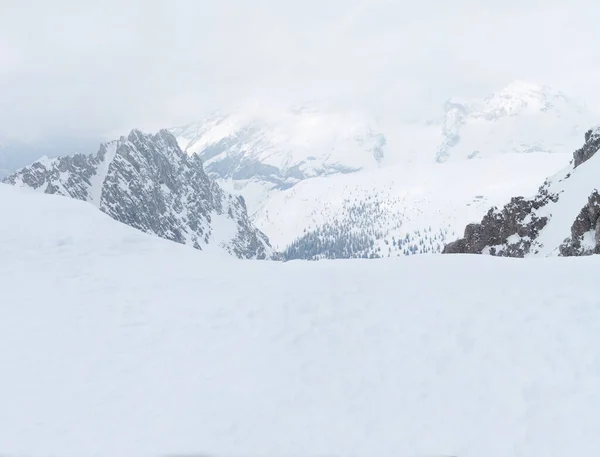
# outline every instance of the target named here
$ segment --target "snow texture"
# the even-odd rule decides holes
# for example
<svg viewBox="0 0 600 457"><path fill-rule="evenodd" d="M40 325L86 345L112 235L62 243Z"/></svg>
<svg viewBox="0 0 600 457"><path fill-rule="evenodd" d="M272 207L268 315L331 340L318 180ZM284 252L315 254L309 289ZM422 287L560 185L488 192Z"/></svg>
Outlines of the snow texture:
<svg viewBox="0 0 600 457"><path fill-rule="evenodd" d="M0 367L0 445L3 455L82 457L88 456L125 457L177 455L289 457L314 456L450 456L475 457L539 456L552 457L600 455L600 314L596 284L600 258L507 259L476 256L416 256L395 259L282 263L240 261L220 252L208 255L140 232L115 221L85 202L0 185L0 272L2 298L0 308Z"/></svg>

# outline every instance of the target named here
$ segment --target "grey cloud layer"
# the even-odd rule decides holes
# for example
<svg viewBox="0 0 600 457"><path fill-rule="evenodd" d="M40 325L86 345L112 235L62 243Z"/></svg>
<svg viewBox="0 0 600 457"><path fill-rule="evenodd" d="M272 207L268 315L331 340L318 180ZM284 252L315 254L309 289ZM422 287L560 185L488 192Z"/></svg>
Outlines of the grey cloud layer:
<svg viewBox="0 0 600 457"><path fill-rule="evenodd" d="M600 12L597 2L527 1L443 1L275 0L74 1L66 0L21 2L2 0L0 19L0 137L49 134L95 135L136 126L153 128L192 120L211 110L253 97L287 104L316 98L397 115L425 115L451 95L482 95L514 79L525 79L552 85L579 96L595 88L600 58L600 40L595 23Z"/></svg>

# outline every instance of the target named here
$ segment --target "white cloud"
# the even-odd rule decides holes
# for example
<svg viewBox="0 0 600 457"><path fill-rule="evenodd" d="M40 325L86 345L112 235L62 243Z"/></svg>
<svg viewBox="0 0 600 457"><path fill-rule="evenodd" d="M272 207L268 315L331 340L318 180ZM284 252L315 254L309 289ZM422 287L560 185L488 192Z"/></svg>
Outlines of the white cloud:
<svg viewBox="0 0 600 457"><path fill-rule="evenodd" d="M0 20L0 136L24 136L54 134L81 136L126 130L134 126L149 127L168 126L198 118L208 111L251 98L289 104L313 98L405 117L428 115L450 95L481 96L517 78L545 83L596 104L599 99L595 91L600 68L600 40L595 22L600 15L598 2L459 0L455 1L313 0L296 1L284 0L132 0L95 2L64 0L2 1Z"/></svg>

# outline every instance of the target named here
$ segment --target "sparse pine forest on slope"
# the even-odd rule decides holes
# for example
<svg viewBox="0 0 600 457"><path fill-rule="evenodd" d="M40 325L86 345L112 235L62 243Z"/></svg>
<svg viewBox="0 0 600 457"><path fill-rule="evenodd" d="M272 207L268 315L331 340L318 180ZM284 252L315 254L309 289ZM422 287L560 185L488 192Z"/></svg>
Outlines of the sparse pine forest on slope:
<svg viewBox="0 0 600 457"><path fill-rule="evenodd" d="M312 231L308 231L284 250L283 257L287 260L301 259L310 260L333 259L368 258L396 257L406 255L437 253L441 252L446 242L448 233L447 229L441 229L434 231L432 227L408 233L403 237L398 239L394 236L383 239L383 246L379 243L375 243L373 236L379 238L377 233L366 232L354 233L351 226L336 222L332 225L327 224Z"/></svg>
<svg viewBox="0 0 600 457"><path fill-rule="evenodd" d="M357 202L356 198L352 203L348 198L344 203L344 216L307 230L283 250L283 259L288 260L302 259L309 260L361 258L377 258L441 252L448 238L455 234L447 228L435 228L431 226L407 231L402 228L404 215L400 213L390 212L386 205L370 195L366 200Z"/></svg>

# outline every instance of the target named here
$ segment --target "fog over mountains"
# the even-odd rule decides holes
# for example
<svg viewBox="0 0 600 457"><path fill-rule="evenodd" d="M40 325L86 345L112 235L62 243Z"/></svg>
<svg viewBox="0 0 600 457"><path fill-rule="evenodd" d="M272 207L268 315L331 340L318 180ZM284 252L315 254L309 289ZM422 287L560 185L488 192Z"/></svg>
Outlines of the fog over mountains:
<svg viewBox="0 0 600 457"><path fill-rule="evenodd" d="M445 243L462 233L465 224L479 219L490 204L499 204L515 193L533 193L540 181L566 164L572 151L580 146L585 133L596 119L596 113L581 102L547 86L517 81L489 95L476 99L451 98L441 106L439 116L433 119L390 125L380 118L355 111L341 112L311 104L285 111L254 108L230 113L216 113L203 121L172 129L182 149L203 159L207 172L225 188L244 196L253 219L279 249L285 249L293 243L296 257L299 248L308 258L347 257L374 257L421 252L439 252ZM438 235L423 235L431 226ZM327 239L335 239L336 249L329 245Z"/></svg>
<svg viewBox="0 0 600 457"><path fill-rule="evenodd" d="M477 99L451 98L440 106L439 115L433 119L392 124L387 119L365 111L335 109L328 104L309 103L281 110L267 104L254 104L230 112L220 111L200 121L168 130L192 164L201 161L204 172L176 179L182 165L171 166L167 185L181 179L214 179L209 195L233 194L243 197L243 208L234 200L214 208L221 215L233 204L240 229L235 256L269 258L276 249L286 258L325 258L382 257L441 252L445 244L460 236L465 225L480 220L490 206L504 204L514 195L531 195L542 180L564 166L597 116L587 105L547 86L516 81L489 95ZM104 159L89 157L78 167L64 161L42 161L7 179L11 182L90 201L123 222L173 240L199 246L198 241L212 235L211 221L195 222L191 219L211 212L208 207L181 214L187 203L177 203L169 217L159 215L170 205L160 191L146 194L143 215L138 217L133 209L116 211L126 203L113 204L90 197L93 192L108 200L109 190L80 190L94 187L92 176L99 176ZM15 148L4 144L5 175L15 169ZM130 183L129 191L115 200L145 194ZM161 153L152 160L167 164L181 162ZM161 165L145 179L161 179L165 172ZM231 230L225 235L215 234L218 239L234 239ZM41 150L55 150L60 145L50 142ZM74 178L87 184L73 184ZM110 163L107 170L118 172Z"/></svg>

